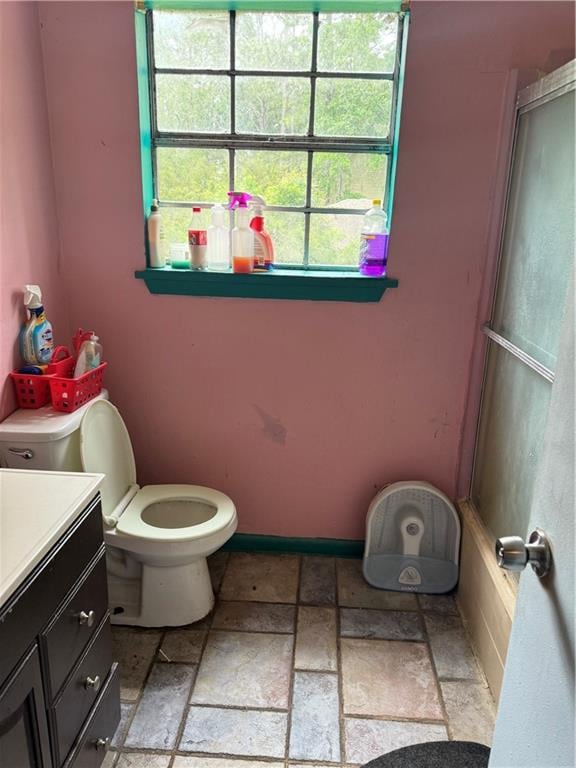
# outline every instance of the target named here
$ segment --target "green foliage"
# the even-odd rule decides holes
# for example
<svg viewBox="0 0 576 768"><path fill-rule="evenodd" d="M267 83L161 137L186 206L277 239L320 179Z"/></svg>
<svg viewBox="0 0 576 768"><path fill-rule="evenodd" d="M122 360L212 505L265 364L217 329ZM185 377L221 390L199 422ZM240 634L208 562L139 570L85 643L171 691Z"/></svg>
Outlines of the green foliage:
<svg viewBox="0 0 576 768"><path fill-rule="evenodd" d="M275 13L271 14L249 13L238 13L236 19L236 67L241 70L282 70L286 71L309 70L311 65L312 16L308 14Z"/></svg>

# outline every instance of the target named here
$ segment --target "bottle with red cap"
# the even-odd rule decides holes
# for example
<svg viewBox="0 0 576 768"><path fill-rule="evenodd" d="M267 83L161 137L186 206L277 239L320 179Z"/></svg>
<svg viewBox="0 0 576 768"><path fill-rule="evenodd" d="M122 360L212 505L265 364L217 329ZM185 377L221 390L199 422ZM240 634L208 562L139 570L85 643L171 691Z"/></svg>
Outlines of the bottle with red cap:
<svg viewBox="0 0 576 768"><path fill-rule="evenodd" d="M201 228L201 207L193 207L191 221L188 231L188 240L190 256L190 268L194 270L202 270L206 268L207 264L207 230Z"/></svg>

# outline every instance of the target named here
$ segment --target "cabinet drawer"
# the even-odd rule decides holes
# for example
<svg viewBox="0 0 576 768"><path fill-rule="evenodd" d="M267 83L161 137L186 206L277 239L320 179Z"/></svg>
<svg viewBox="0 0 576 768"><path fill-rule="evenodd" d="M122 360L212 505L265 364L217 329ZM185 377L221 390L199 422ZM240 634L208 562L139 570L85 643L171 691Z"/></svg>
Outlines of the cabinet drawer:
<svg viewBox="0 0 576 768"><path fill-rule="evenodd" d="M106 753L106 749L114 734L120 720L120 694L119 669L118 664L114 664L109 676L89 717L79 736L72 753L62 768L99 768Z"/></svg>
<svg viewBox="0 0 576 768"><path fill-rule="evenodd" d="M107 591L105 554L103 551L97 560L64 605L44 634L43 638L49 674L51 697L55 697L71 669L76 663L80 655L96 631L107 611Z"/></svg>
<svg viewBox="0 0 576 768"><path fill-rule="evenodd" d="M46 625L103 544L103 527L99 495L91 502L66 533L0 610L0 679L7 677L25 651Z"/></svg>
<svg viewBox="0 0 576 768"><path fill-rule="evenodd" d="M81 660L72 673L54 706L54 720L56 731L56 743L61 763L68 754L89 712L98 697L98 692L109 673L112 663L112 640L110 624L106 617Z"/></svg>

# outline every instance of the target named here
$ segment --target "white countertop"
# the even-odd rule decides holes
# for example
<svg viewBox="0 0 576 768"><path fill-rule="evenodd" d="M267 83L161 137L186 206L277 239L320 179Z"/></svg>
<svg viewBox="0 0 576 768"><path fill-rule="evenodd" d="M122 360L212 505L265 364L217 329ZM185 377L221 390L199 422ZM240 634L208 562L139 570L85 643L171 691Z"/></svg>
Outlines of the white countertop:
<svg viewBox="0 0 576 768"><path fill-rule="evenodd" d="M7 600L80 514L99 488L104 476L100 474L0 469L0 606Z"/></svg>

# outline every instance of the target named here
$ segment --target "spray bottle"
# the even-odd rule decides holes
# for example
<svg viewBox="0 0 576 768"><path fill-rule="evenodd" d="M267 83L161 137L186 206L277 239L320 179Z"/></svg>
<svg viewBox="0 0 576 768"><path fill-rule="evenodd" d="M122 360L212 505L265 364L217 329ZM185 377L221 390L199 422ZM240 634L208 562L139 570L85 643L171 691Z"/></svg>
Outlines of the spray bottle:
<svg viewBox="0 0 576 768"><path fill-rule="evenodd" d="M41 365L50 363L54 347L52 325L47 319L42 302L41 288L36 285L26 285L24 291L24 304L28 312L28 320L22 327L20 334L20 349L22 358L27 365Z"/></svg>
<svg viewBox="0 0 576 768"><path fill-rule="evenodd" d="M254 265L254 235L253 231L250 227L250 219L251 213L248 207L248 202L251 198L250 194L242 192L229 192L228 195L230 199L229 209L237 211L236 216L236 225L233 229L231 235L232 260L233 270L236 273L252 273Z"/></svg>
<svg viewBox="0 0 576 768"><path fill-rule="evenodd" d="M268 271L273 268L274 260L274 250L272 238L269 233L265 230L263 212L265 206L265 202L262 197L253 194L250 206L253 217L250 222L250 227L254 232L254 271Z"/></svg>

